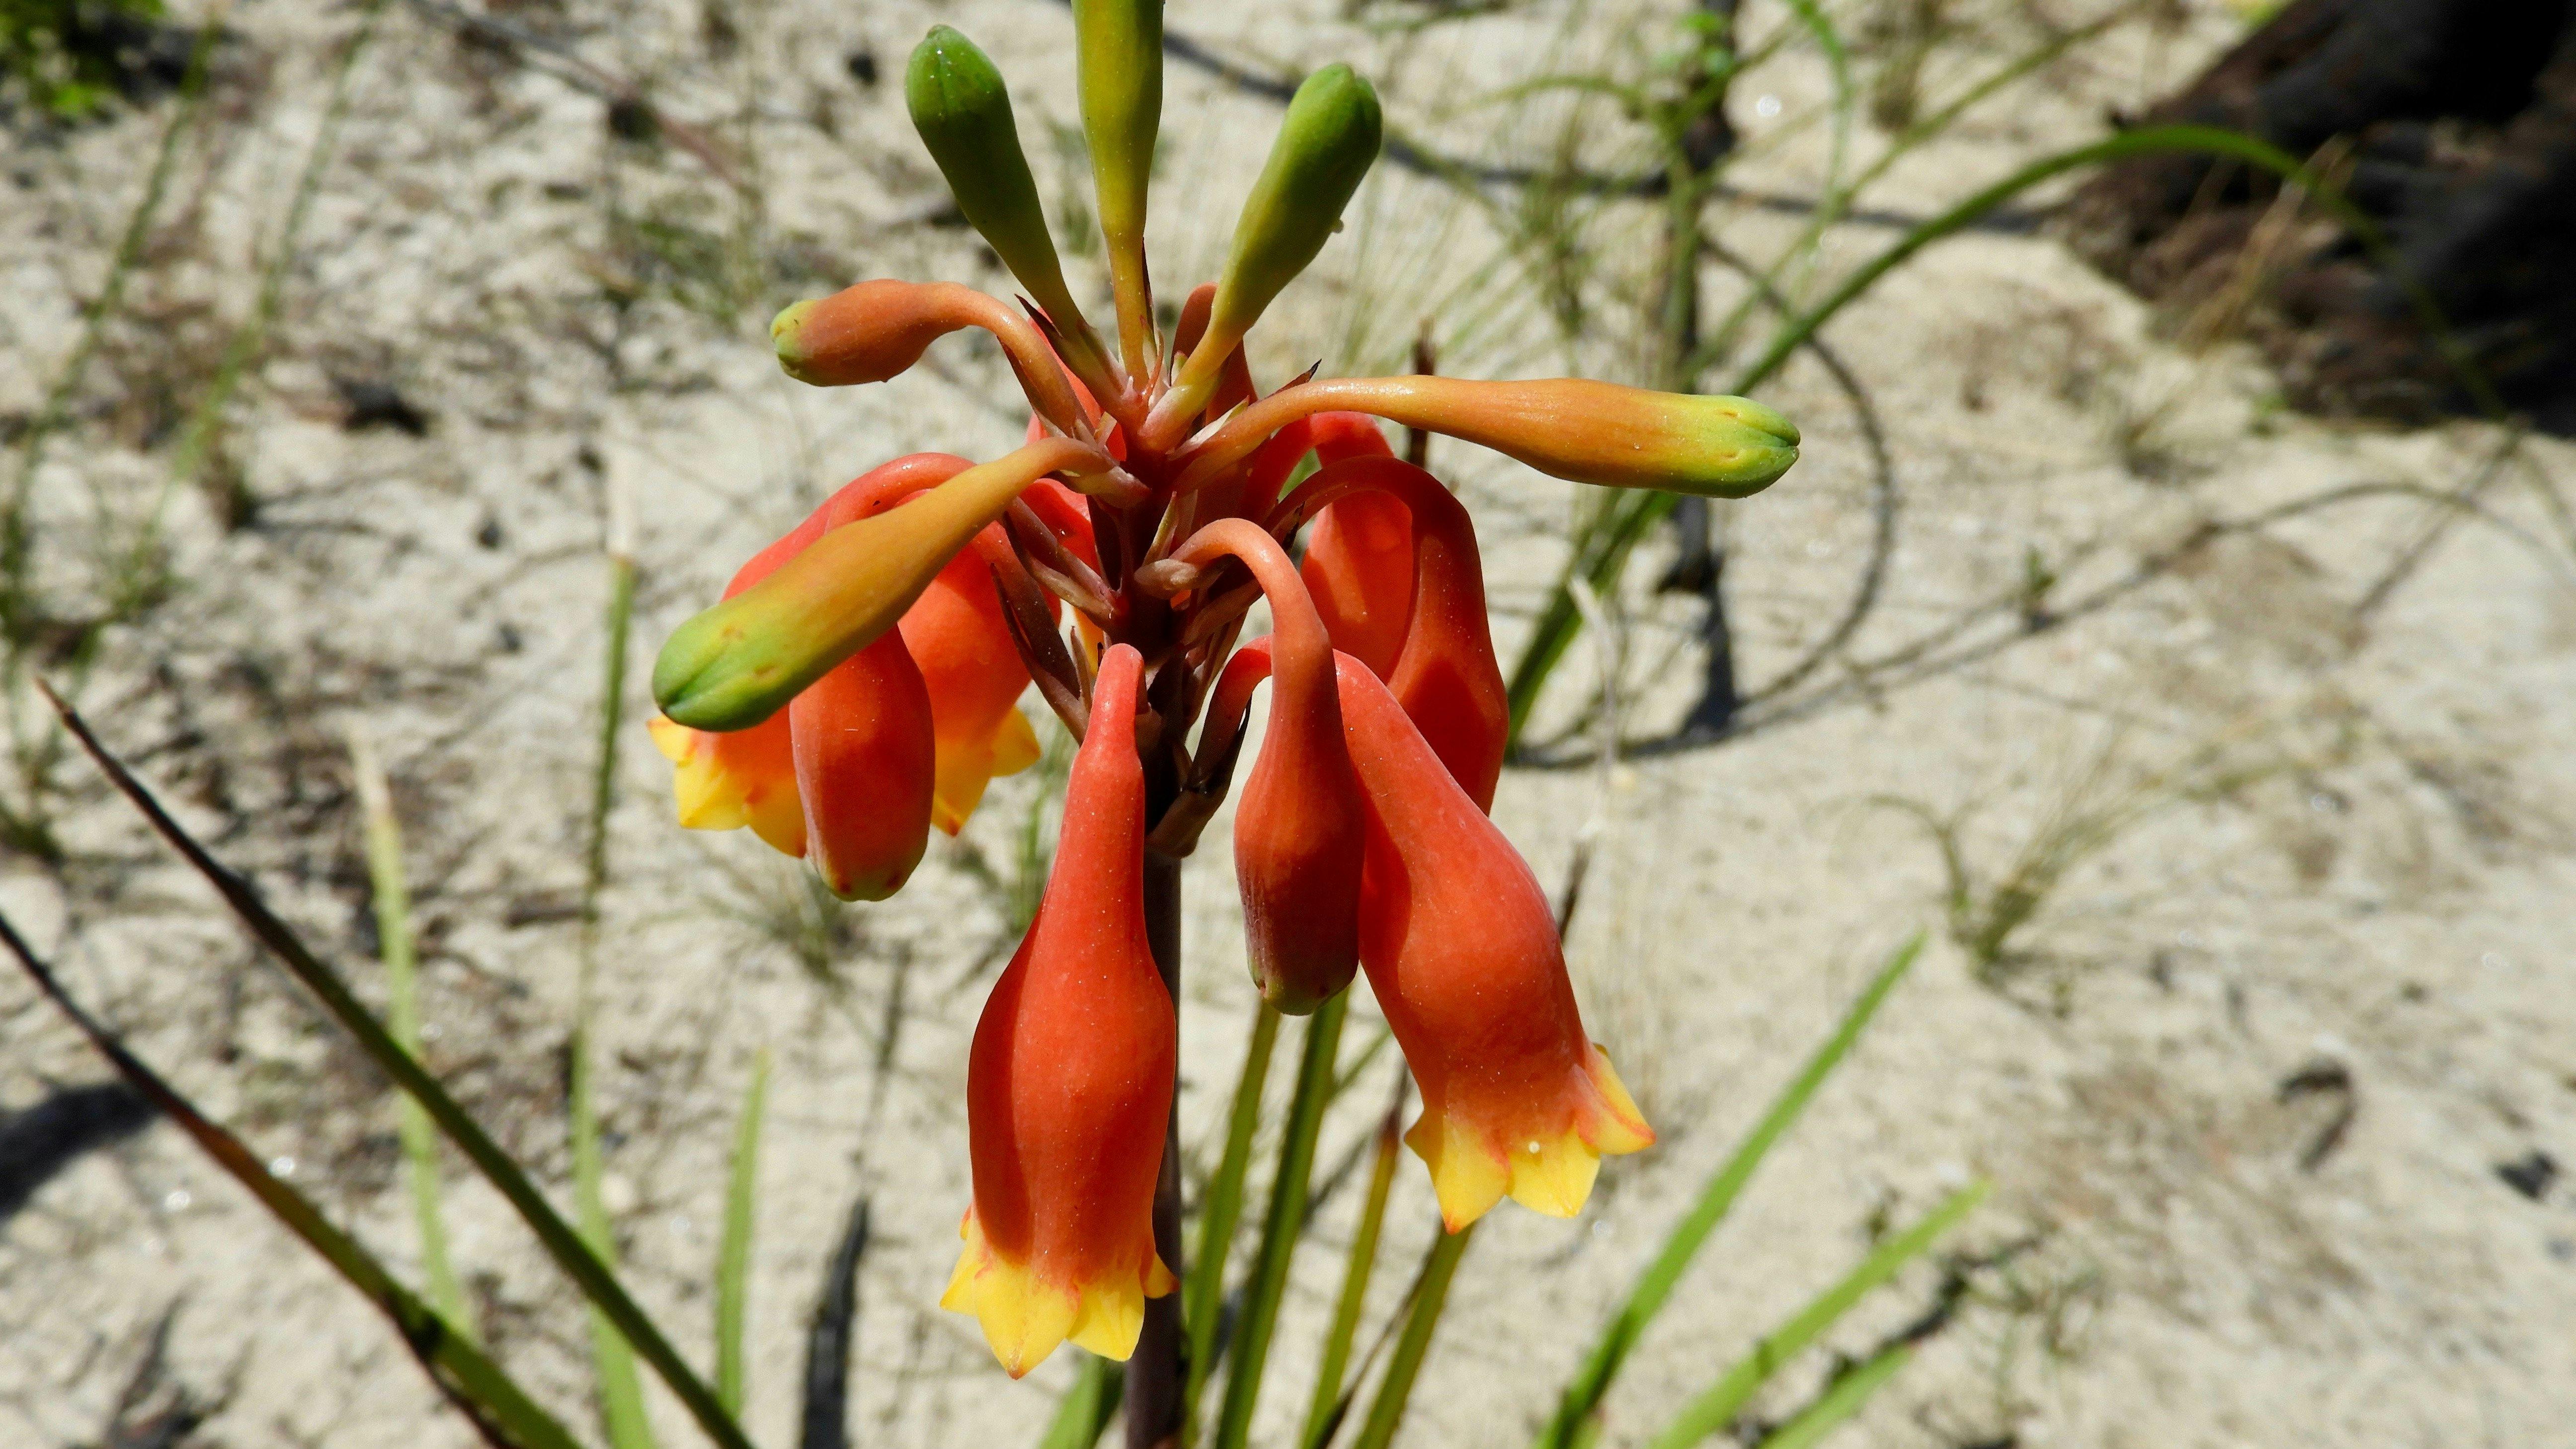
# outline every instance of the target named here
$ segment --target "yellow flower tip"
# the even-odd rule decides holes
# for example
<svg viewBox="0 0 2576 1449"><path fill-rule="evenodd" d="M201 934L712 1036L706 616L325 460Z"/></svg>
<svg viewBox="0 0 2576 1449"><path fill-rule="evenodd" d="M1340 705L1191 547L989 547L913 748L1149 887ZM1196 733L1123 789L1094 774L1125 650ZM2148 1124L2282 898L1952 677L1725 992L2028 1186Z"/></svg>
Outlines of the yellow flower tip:
<svg viewBox="0 0 2576 1449"><path fill-rule="evenodd" d="M648 731L660 751L674 764L674 794L678 821L684 828L722 831L748 826L766 843L790 857L805 854L804 819L783 730L760 729L728 735L696 730L658 714L648 722Z"/></svg>
<svg viewBox="0 0 2576 1449"><path fill-rule="evenodd" d="M1507 1197L1534 1211L1561 1218L1574 1217L1587 1202L1603 1156L1638 1152L1656 1139L1601 1050L1594 1045L1569 1119L1559 1126L1510 1130L1505 1125L1470 1122L1441 1108L1428 1106L1404 1138L1428 1167L1447 1231L1460 1231Z"/></svg>
<svg viewBox="0 0 2576 1449"><path fill-rule="evenodd" d="M979 804L991 779L1017 773L1035 763L1041 752L1040 744L1025 715L1015 707L1007 711L991 735L975 740L939 739L936 759L932 822L947 835L956 837Z"/></svg>
<svg viewBox="0 0 2576 1449"><path fill-rule="evenodd" d="M1031 1263L1015 1262L992 1248L970 1208L961 1223L962 1248L958 1264L939 1302L942 1309L975 1315L1002 1368L1015 1380L1024 1376L1067 1340L1104 1358L1129 1359L1140 1334L1145 1298L1164 1296L1177 1288L1176 1279L1158 1257L1148 1253L1144 1270L1132 1276L1113 1272L1081 1286L1047 1282Z"/></svg>

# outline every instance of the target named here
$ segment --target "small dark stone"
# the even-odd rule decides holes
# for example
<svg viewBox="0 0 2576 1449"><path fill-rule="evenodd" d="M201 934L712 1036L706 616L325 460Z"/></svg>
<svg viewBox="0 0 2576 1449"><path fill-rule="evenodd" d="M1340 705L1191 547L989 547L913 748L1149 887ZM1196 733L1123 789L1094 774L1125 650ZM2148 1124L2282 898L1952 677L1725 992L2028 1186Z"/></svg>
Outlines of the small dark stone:
<svg viewBox="0 0 2576 1449"><path fill-rule="evenodd" d="M854 81L863 88L872 88L878 84L880 77L878 61L872 49L863 46L848 53L844 61L845 68Z"/></svg>
<svg viewBox="0 0 2576 1449"><path fill-rule="evenodd" d="M521 634L514 625L504 622L497 626L495 638L497 647L505 654L515 654L521 650L524 642Z"/></svg>
<svg viewBox="0 0 2576 1449"><path fill-rule="evenodd" d="M355 432L378 427L390 427L415 438L425 437L429 429L430 418L389 383L336 376L331 380L347 408L343 421L344 430Z"/></svg>
<svg viewBox="0 0 2576 1449"><path fill-rule="evenodd" d="M659 124L653 107L639 96L625 96L612 102L607 113L607 125L611 133L620 139L632 142L649 142L659 138Z"/></svg>
<svg viewBox="0 0 2576 1449"><path fill-rule="evenodd" d="M474 537L477 544L487 550L498 550L505 540L505 532L497 516L487 516L476 531Z"/></svg>
<svg viewBox="0 0 2576 1449"><path fill-rule="evenodd" d="M2534 1150L2522 1159L2498 1165L2494 1170L2500 1179L2520 1194L2535 1202L2542 1200L2557 1177L2559 1170L2553 1159L2544 1152Z"/></svg>

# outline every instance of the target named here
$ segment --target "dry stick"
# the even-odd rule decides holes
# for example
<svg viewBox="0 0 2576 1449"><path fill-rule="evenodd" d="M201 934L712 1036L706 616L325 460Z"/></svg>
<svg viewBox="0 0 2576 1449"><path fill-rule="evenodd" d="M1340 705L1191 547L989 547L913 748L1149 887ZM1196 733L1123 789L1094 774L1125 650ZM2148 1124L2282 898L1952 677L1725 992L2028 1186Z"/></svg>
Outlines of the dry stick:
<svg viewBox="0 0 2576 1449"><path fill-rule="evenodd" d="M310 1200L271 1173L245 1143L210 1118L127 1049L119 1038L69 997L47 965L36 956L5 915L0 915L0 940L40 990L123 1076L378 1308L441 1393L494 1449L578 1449L577 1442L464 1336L450 1332L435 1313L395 1279L360 1243L330 1222Z"/></svg>
<svg viewBox="0 0 2576 1449"><path fill-rule="evenodd" d="M420 1102L442 1129L526 1223L549 1255L637 1348L704 1430L723 1449L754 1448L658 1328L504 1150L368 1013L338 976L264 902L247 880L214 859L103 744L76 710L40 679L37 686L90 758L163 839L220 893L238 918L401 1089Z"/></svg>

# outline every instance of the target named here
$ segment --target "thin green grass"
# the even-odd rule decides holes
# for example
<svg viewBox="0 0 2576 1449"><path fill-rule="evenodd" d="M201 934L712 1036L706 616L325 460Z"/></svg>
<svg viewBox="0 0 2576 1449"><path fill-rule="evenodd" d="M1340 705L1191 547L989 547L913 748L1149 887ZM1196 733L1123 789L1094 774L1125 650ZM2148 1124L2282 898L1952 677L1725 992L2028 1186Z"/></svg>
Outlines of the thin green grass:
<svg viewBox="0 0 2576 1449"><path fill-rule="evenodd" d="M1306 1449L1318 1449L1329 1437L1378 1254L1387 1207L1401 1155L1402 1096L1381 1122L1376 1138L1370 1184L1346 1259L1343 1282L1327 1334L1307 1417L1297 1442Z"/></svg>
<svg viewBox="0 0 2576 1449"><path fill-rule="evenodd" d="M1889 1347L1853 1367L1834 1380L1824 1395L1761 1440L1757 1449L1808 1449L1855 1416L1879 1390L1910 1362L1916 1350L1911 1343Z"/></svg>
<svg viewBox="0 0 2576 1449"><path fill-rule="evenodd" d="M1707 1183L1690 1211L1678 1222L1563 1391L1556 1411L1534 1441L1534 1449L1577 1449L1598 1432L1600 1406L1631 1352L1758 1169L1823 1084L1844 1061L1889 994L1917 961L1926 938L1919 931L1888 958L1830 1035L1776 1099L1756 1126Z"/></svg>
<svg viewBox="0 0 2576 1449"><path fill-rule="evenodd" d="M1388 1449L1401 1424L1414 1387L1444 1312L1450 1286L1477 1229L1471 1224L1455 1233L1442 1232L1427 1255L1417 1292L1413 1296L1387 1369L1353 1449Z"/></svg>
<svg viewBox="0 0 2576 1449"><path fill-rule="evenodd" d="M353 730L350 739L353 778L361 809L380 955L386 969L389 1033L405 1050L417 1056L421 1050L421 1015L418 1003L416 946L400 831L383 768L365 734ZM398 1134L405 1159L428 1299L453 1330L472 1341L478 1337L473 1315L452 1263L441 1199L441 1172L436 1131L419 1102L403 1096L397 1100Z"/></svg>
<svg viewBox="0 0 2576 1449"><path fill-rule="evenodd" d="M1185 1443L1195 1435L1195 1412L1214 1362L1216 1333L1223 1304L1225 1270L1241 1215L1245 1183L1270 1063L1282 1017L1265 1003L1257 1008L1228 1121L1228 1131L1217 1171L1203 1192L1196 1252L1189 1264L1183 1307L1188 1344L1188 1372L1184 1394L1183 1432Z"/></svg>
<svg viewBox="0 0 2576 1449"><path fill-rule="evenodd" d="M450 1331L446 1321L407 1288L352 1236L333 1225L313 1202L269 1171L245 1143L202 1113L73 1001L6 918L0 915L0 939L37 986L129 1083L142 1092L222 1169L252 1193L268 1211L382 1312L446 1399L473 1422L489 1443L521 1449L580 1449L578 1441L465 1335Z"/></svg>
<svg viewBox="0 0 2576 1449"><path fill-rule="evenodd" d="M1308 1018L1300 1070L1283 1137L1254 1268L1236 1321L1227 1386L1213 1443L1216 1449L1245 1449L1267 1364L1269 1350L1295 1249L1302 1234L1310 1177L1324 1115L1332 1094L1342 1027L1350 1006L1348 991L1333 996Z"/></svg>
<svg viewBox="0 0 2576 1449"><path fill-rule="evenodd" d="M1928 1250L1985 1198L1991 1186L1981 1180L1959 1190L1917 1223L1881 1243L1850 1274L1819 1295L1761 1341L1649 1441L1649 1449L1684 1449L1726 1429L1760 1388L1785 1364L1844 1316L1858 1301Z"/></svg>
<svg viewBox="0 0 2576 1449"><path fill-rule="evenodd" d="M736 1129L728 1179L725 1211L715 1277L715 1392L725 1409L739 1419L747 1392L745 1353L749 1268L757 1205L758 1154L770 1069L770 1056L765 1049L757 1054Z"/></svg>

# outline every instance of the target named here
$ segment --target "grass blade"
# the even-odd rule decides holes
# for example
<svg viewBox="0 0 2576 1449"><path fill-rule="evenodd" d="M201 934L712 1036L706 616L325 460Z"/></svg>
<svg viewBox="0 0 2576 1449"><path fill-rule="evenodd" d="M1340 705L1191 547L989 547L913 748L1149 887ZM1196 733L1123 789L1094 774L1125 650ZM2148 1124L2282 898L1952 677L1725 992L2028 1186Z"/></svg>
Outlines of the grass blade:
<svg viewBox="0 0 2576 1449"><path fill-rule="evenodd" d="M1851 1272L1767 1336L1679 1414L1650 1443L1650 1449L1683 1449L1725 1429L1777 1369L1814 1341L1858 1301L1924 1252L1979 1204L1991 1188L1981 1180L1953 1194L1941 1206L1903 1232L1882 1242Z"/></svg>
<svg viewBox="0 0 2576 1449"><path fill-rule="evenodd" d="M575 1207L581 1238L602 1266L613 1273L617 1264L614 1227L605 1204L604 1171L595 1106L591 1041L591 1005L586 960L577 1020L569 1046L569 1127ZM594 1303L589 1316L595 1391L603 1430L612 1449L654 1449L655 1443L646 1413L633 1347L612 1319Z"/></svg>
<svg viewBox="0 0 2576 1449"><path fill-rule="evenodd" d="M355 790L360 801L380 955L386 970L389 1032L406 1051L419 1056L422 1029L417 996L417 959L399 826L382 766L365 734L352 730L350 742ZM422 1269L429 1301L454 1330L472 1341L477 1335L470 1308L452 1266L441 1201L437 1132L418 1102L406 1096L397 1101L398 1128L421 1247Z"/></svg>
<svg viewBox="0 0 2576 1449"><path fill-rule="evenodd" d="M587 826L584 884L580 900L580 959L570 1057L569 1123L576 1211L583 1238L603 1264L615 1269L615 1235L604 1197L604 1167L597 1119L592 1035L599 928L599 898L607 882L607 822L615 798L617 742L622 723L624 681L636 570L623 539L622 495L612 477L608 488L609 512L607 555L609 579L600 721ZM596 1392L604 1430L613 1449L655 1449L631 1343L594 1305L590 1324ZM725 1402L719 1386L716 1403L730 1418L737 1405Z"/></svg>
<svg viewBox="0 0 2576 1449"><path fill-rule="evenodd" d="M1222 1310L1225 1268L1241 1214L1244 1187L1268 1071L1282 1017L1266 1003L1258 1007L1232 1104L1226 1141L1216 1175L1206 1188L1196 1252L1189 1265L1183 1305L1188 1341L1188 1374L1184 1390L1184 1439L1191 1436L1196 1426L1196 1408L1213 1364L1216 1333Z"/></svg>
<svg viewBox="0 0 2576 1449"><path fill-rule="evenodd" d="M1338 1403L1381 1240L1384 1219L1400 1156L1404 1085L1410 1080L1399 1076L1399 1094L1379 1127L1369 1188L1349 1250L1343 1283L1326 1339L1308 1415L1297 1442L1309 1449L1318 1449L1328 1435Z"/></svg>
<svg viewBox="0 0 2576 1449"><path fill-rule="evenodd" d="M0 939L38 987L112 1065L286 1226L382 1311L440 1391L495 1449L579 1449L576 1439L466 1337L454 1331L353 1238L331 1223L309 1199L268 1171L248 1145L215 1122L122 1045L116 1036L74 1002L5 917L0 915Z"/></svg>
<svg viewBox="0 0 2576 1449"><path fill-rule="evenodd" d="M1275 1174L1252 1279L1247 1287L1232 1342L1228 1382L1214 1441L1215 1449L1242 1449L1247 1443L1289 1270L1304 1222L1307 1192L1322 1121L1332 1094L1341 1030L1349 1008L1349 992L1333 996L1309 1018L1298 1080Z"/></svg>
<svg viewBox="0 0 2576 1449"><path fill-rule="evenodd" d="M101 742L80 714L40 681L39 687L82 748L170 846L218 891L230 909L400 1089L421 1103L433 1121L526 1223L550 1257L623 1333L720 1449L753 1449L748 1440L648 1316L510 1156L352 995L344 981L264 902L246 880L215 860Z"/></svg>
<svg viewBox="0 0 2576 1449"><path fill-rule="evenodd" d="M1085 1353L1074 1384L1067 1391L1039 1442L1039 1449L1095 1449L1122 1400L1125 1380L1121 1364Z"/></svg>
<svg viewBox="0 0 2576 1449"><path fill-rule="evenodd" d="M757 1197L757 1158L771 1058L765 1049L758 1054L736 1131L716 1274L716 1395L727 1411L739 1419L746 1392L744 1354L748 1271Z"/></svg>
<svg viewBox="0 0 2576 1449"><path fill-rule="evenodd" d="M1814 1403L1760 1441L1759 1449L1808 1449L1855 1415L1882 1386L1910 1361L1915 1350L1911 1343L1892 1346L1835 1378L1825 1393Z"/></svg>
<svg viewBox="0 0 2576 1449"><path fill-rule="evenodd" d="M1414 1385L1443 1311L1451 1282L1477 1227L1473 1223L1456 1233L1442 1233L1429 1254L1401 1336L1354 1449L1387 1449L1400 1425Z"/></svg>
<svg viewBox="0 0 2576 1449"><path fill-rule="evenodd" d="M1890 992L1917 960L1925 941L1919 931L1889 957L1827 1039L1773 1103L1759 1123L1709 1181L1689 1213L1673 1229L1562 1394L1556 1412L1534 1442L1537 1449L1566 1449L1587 1442L1600 1404L1633 1347L1766 1156L1824 1082L1843 1061Z"/></svg>

